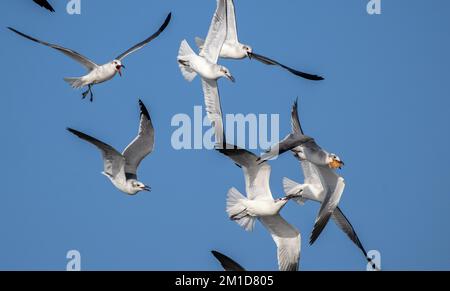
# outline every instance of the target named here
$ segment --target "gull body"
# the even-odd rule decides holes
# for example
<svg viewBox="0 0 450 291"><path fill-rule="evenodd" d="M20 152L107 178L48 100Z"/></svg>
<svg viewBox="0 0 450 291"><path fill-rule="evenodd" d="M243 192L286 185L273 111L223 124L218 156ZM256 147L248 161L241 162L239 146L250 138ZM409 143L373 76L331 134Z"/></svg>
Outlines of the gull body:
<svg viewBox="0 0 450 291"><path fill-rule="evenodd" d="M317 81L323 80L323 78L319 76L306 73L293 69L267 57L254 53L252 47L249 45L243 44L239 42L234 2L233 0L226 0L227 8L226 18L227 26L227 33L225 41L220 52L220 58L233 59L241 60L246 58L255 59L267 65L278 66L287 70L293 74L308 80ZM202 52L206 43L203 39L196 37L196 44Z"/></svg>
<svg viewBox="0 0 450 291"><path fill-rule="evenodd" d="M216 143L224 143L224 129L223 124L221 103L217 80L223 77L227 78L233 82L236 81L229 71L226 67L216 64L219 58L219 54L227 36L227 29L226 10L227 4L226 0L217 0L217 7L212 19L207 38L203 49L198 56L191 48L186 40L182 40L177 59L183 77L190 82L199 74L202 80L202 86L207 115L215 130Z"/></svg>
<svg viewBox="0 0 450 291"><path fill-rule="evenodd" d="M101 65L97 64L88 58L73 50L54 44L49 43L30 36L10 27L8 29L27 39L54 49L75 60L87 69L87 74L81 77L76 77L64 78L65 81L71 85L71 87L76 88L88 87L87 91L83 92L82 96L84 100L90 92L90 101L93 102L93 97L92 86L98 84L111 80L117 74L122 75L122 69L126 67L122 63L125 58L131 54L139 50L156 38L163 32L168 25L171 19L171 13L169 13L161 27L152 35L143 41L135 45L108 63Z"/></svg>
<svg viewBox="0 0 450 291"><path fill-rule="evenodd" d="M279 214L282 209L292 197L288 196L275 200L272 195L269 182L270 178L271 168L267 163L259 164L257 156L243 149L228 144L224 148L217 149L222 153L243 169L245 179L247 198L243 195L235 188L231 188L228 193L226 210L229 218L237 223L247 231L252 231L256 220L260 221L270 233L277 247L278 261L278 266L280 271L294 271L298 270L300 255L300 243L301 239L299 231L291 225Z"/></svg>
<svg viewBox="0 0 450 291"><path fill-rule="evenodd" d="M130 195L134 195L141 191L150 191L150 188L138 180L137 173L138 168L142 160L153 151L154 143L154 131L150 116L143 102L139 100L139 104L141 112L138 135L127 147L122 154L109 145L97 139L74 129L68 128L68 131L80 138L94 145L102 152L104 167L102 174L106 176L116 188L125 193Z"/></svg>

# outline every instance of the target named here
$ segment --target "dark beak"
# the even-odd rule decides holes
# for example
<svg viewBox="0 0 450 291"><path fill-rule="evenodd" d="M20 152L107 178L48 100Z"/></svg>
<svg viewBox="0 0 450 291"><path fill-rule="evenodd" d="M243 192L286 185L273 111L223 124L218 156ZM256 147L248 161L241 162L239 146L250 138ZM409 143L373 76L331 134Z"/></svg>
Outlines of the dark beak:
<svg viewBox="0 0 450 291"><path fill-rule="evenodd" d="M250 52L247 52L247 55L250 60L252 60L253 56L254 55Z"/></svg>
<svg viewBox="0 0 450 291"><path fill-rule="evenodd" d="M234 83L236 82L235 78L231 75L226 75L228 79Z"/></svg>
<svg viewBox="0 0 450 291"><path fill-rule="evenodd" d="M150 192L151 192L151 187L147 186L144 186L143 191Z"/></svg>

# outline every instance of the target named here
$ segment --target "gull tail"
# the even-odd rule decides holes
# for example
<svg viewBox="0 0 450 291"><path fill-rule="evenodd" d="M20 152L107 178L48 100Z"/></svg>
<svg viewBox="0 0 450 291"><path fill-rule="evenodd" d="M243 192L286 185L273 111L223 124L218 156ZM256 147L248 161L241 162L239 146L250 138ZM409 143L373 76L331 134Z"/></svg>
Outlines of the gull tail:
<svg viewBox="0 0 450 291"><path fill-rule="evenodd" d="M230 218L238 223L242 227L247 231L253 231L255 223L255 218L248 215L246 206L242 202L248 199L242 195L237 189L233 188L228 191L227 197L227 203L226 210Z"/></svg>
<svg viewBox="0 0 450 291"><path fill-rule="evenodd" d="M178 63L183 76L186 80L190 82L195 78L197 74L189 65L189 60L193 55L194 57L195 53L191 48L187 42L186 40L183 40L180 46L178 56Z"/></svg>
<svg viewBox="0 0 450 291"><path fill-rule="evenodd" d="M83 82L82 78L64 78L64 82L65 81L70 84L71 87L74 88L81 88L85 86L84 81Z"/></svg>
<svg viewBox="0 0 450 291"><path fill-rule="evenodd" d="M286 196L294 195L298 195L300 196L297 198L293 198L294 201L301 205L304 205L307 200L305 197L301 196L303 194L299 194L302 189L301 185L298 183L290 179L285 177L284 179L283 177L283 188Z"/></svg>
<svg viewBox="0 0 450 291"><path fill-rule="evenodd" d="M205 41L204 39L197 37L195 38L195 42L200 51L203 50L204 45Z"/></svg>

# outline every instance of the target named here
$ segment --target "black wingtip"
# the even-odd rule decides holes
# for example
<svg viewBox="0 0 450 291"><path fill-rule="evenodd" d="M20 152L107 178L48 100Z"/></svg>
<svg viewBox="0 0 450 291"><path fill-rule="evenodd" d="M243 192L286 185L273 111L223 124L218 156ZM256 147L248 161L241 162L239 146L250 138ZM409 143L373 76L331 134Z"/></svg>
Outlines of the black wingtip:
<svg viewBox="0 0 450 291"><path fill-rule="evenodd" d="M143 100L139 99L139 108L140 106L141 115L143 115L148 119L150 120L150 116L148 111L145 105L142 101Z"/></svg>

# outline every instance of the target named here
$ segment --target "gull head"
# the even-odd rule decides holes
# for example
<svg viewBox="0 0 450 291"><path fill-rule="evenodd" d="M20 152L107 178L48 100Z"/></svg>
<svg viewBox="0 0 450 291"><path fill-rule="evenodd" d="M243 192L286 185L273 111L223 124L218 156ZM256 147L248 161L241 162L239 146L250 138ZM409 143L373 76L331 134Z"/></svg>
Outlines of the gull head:
<svg viewBox="0 0 450 291"><path fill-rule="evenodd" d="M250 60L252 57L252 53L253 51L251 46L246 45L242 45L242 49L246 52L248 58L249 56Z"/></svg>
<svg viewBox="0 0 450 291"><path fill-rule="evenodd" d="M235 78L231 75L230 71L225 67L221 65L219 70L221 75L222 76L227 78L234 83L235 82Z"/></svg>
<svg viewBox="0 0 450 291"><path fill-rule="evenodd" d="M112 60L112 65L117 73L119 73L120 76L122 76L122 69L126 68L125 67L121 62L120 60L114 60L113 62Z"/></svg>
<svg viewBox="0 0 450 291"><path fill-rule="evenodd" d="M343 161L336 155L334 154L330 154L328 158L328 164L331 169L340 169L345 165Z"/></svg>
<svg viewBox="0 0 450 291"><path fill-rule="evenodd" d="M131 184L131 191L135 194L142 191L150 192L151 190L152 189L148 186L138 181L132 181Z"/></svg>

